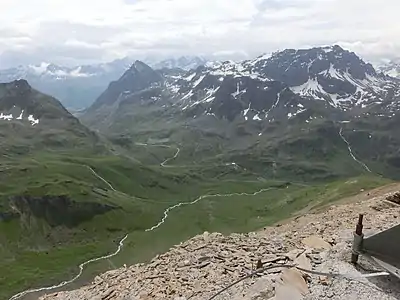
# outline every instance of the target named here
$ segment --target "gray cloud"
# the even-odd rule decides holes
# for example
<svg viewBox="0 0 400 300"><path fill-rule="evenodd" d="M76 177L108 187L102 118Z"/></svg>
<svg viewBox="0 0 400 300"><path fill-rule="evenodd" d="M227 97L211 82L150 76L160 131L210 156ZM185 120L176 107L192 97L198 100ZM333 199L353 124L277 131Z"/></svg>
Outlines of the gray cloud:
<svg viewBox="0 0 400 300"><path fill-rule="evenodd" d="M304 5L304 1L294 0L262 0L260 1L256 1L256 5L259 10L262 11L269 9L274 10L279 10L286 9L292 7L299 7L303 5Z"/></svg>
<svg viewBox="0 0 400 300"><path fill-rule="evenodd" d="M28 3L24 0L4 0L6 13L0 20L0 67L45 61L67 64L78 64L109 60L128 55L133 55L139 58L151 55L165 56L185 54L246 53L251 56L280 49L322 45L338 43L368 58L383 57L391 58L399 55L400 43L397 38L400 34L400 28L393 26L392 20L396 20L400 4L397 0L386 0L384 5L374 0L236 0L233 5L232 0L205 0L196 2L184 0L71 0L65 2L44 0L36 0Z"/></svg>
<svg viewBox="0 0 400 300"><path fill-rule="evenodd" d="M56 41L60 41L74 39L87 42L88 43L100 43L113 36L131 30L128 28L122 28L118 26L94 25L85 24L66 21L52 21L48 22L41 22L36 35L36 36L40 41L44 43L47 38L48 40L51 36L52 42Z"/></svg>

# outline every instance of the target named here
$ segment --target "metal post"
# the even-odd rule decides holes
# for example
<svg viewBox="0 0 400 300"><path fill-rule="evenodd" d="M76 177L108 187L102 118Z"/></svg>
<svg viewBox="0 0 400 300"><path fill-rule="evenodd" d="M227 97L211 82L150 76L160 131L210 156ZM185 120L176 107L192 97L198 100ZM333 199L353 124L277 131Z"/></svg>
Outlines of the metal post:
<svg viewBox="0 0 400 300"><path fill-rule="evenodd" d="M352 250L351 261L353 264L357 264L360 252L362 248L363 236L364 238L363 232L362 234L363 228L363 214L360 214L359 217L355 232L354 233L353 245Z"/></svg>
<svg viewBox="0 0 400 300"><path fill-rule="evenodd" d="M263 264L260 258L257 262L256 269L257 270L262 268L263 266Z"/></svg>

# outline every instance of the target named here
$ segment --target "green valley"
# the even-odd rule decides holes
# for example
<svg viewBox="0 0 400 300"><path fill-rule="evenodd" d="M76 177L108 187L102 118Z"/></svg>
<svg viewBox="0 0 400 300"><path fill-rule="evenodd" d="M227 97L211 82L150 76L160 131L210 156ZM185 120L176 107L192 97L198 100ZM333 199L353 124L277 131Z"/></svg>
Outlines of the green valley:
<svg viewBox="0 0 400 300"><path fill-rule="evenodd" d="M359 191L385 184L390 181L378 177L366 176L344 181L340 180L328 184L267 180L234 166L202 166L182 167L174 164L164 168L158 165L143 166L120 157L81 157L65 155L46 154L29 157L17 161L9 160L6 169L2 171L2 184L7 187L1 197L3 222L1 223L2 243L1 253L2 257L1 270L10 270L2 276L1 285L2 297L7 297L23 289L53 285L74 277L79 272L78 265L90 259L114 252L119 242L125 235L129 234L120 254L113 258L88 265L76 284L90 280L95 274L117 266L147 260L189 237L204 231L235 232L244 232L257 229L293 215L295 212L311 205L321 205ZM193 204L179 207L170 211L166 220L161 226L150 232L145 231L160 222L166 209L179 203L190 202L203 195L211 195ZM92 173L89 166L110 184L115 190ZM17 195L25 201L10 200ZM171 155L169 149L165 148L165 155Z"/></svg>

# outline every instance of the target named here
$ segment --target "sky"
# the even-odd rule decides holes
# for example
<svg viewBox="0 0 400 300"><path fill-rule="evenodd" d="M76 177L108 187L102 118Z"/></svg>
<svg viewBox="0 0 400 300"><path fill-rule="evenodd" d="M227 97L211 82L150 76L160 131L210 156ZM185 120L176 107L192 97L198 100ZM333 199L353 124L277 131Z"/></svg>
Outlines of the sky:
<svg viewBox="0 0 400 300"><path fill-rule="evenodd" d="M201 55L212 58L241 59L288 48L304 48L323 45L336 44L355 52L367 60L388 59L400 57L400 22L397 21L400 4L400 0L219 0L18 0L0 0L1 13L0 24L0 68L39 63L43 61L64 65L75 65L109 61L126 56L142 59L146 57L159 58L176 57L182 55Z"/></svg>

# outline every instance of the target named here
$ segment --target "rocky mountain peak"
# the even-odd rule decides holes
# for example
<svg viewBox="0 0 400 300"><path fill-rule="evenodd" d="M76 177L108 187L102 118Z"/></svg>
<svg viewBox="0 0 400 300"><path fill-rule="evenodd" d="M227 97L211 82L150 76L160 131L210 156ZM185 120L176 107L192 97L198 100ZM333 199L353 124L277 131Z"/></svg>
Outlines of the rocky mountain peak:
<svg viewBox="0 0 400 300"><path fill-rule="evenodd" d="M64 108L60 102L53 98L39 92L31 87L27 80L21 79L6 83L0 83L0 121L14 121L23 124L30 124L35 127L43 118L49 120L64 120L71 119L75 120L69 112Z"/></svg>
<svg viewBox="0 0 400 300"><path fill-rule="evenodd" d="M132 65L129 70L132 72L140 73L149 72L153 71L153 69L149 66L143 62L139 60L136 60Z"/></svg>
<svg viewBox="0 0 400 300"><path fill-rule="evenodd" d="M163 76L158 72L153 69L142 61L136 60L128 70L123 74L121 78L116 81L110 83L109 87L101 94L95 102L88 110L95 110L105 104L107 105L111 105L131 94L160 85L164 80Z"/></svg>
<svg viewBox="0 0 400 300"><path fill-rule="evenodd" d="M16 105L24 107L29 105L30 100L30 95L32 92L32 88L26 80L21 79L17 80L7 83L0 83L0 97L4 98L3 101L6 107Z"/></svg>
<svg viewBox="0 0 400 300"><path fill-rule="evenodd" d="M377 73L371 64L366 63L354 53L346 50L337 45L324 47L317 47L309 49L287 49L283 51L274 53L271 57L264 60L260 60L255 63L254 67L263 71L273 78L284 82L291 86L299 85L304 83L310 78L314 78L323 73L333 69L340 72L348 74L358 80L363 80L370 76L377 76Z"/></svg>
<svg viewBox="0 0 400 300"><path fill-rule="evenodd" d="M27 80L21 79L4 84L9 88L11 89L15 89L21 91L29 91L32 89L30 85Z"/></svg>
<svg viewBox="0 0 400 300"><path fill-rule="evenodd" d="M382 74L378 74L372 65L365 62L353 52L344 49L336 44L332 46L318 47L307 49L288 49L274 53L270 57L264 56L256 59L247 63L252 73L258 73L288 85L294 93L310 99L326 101L331 106L343 109L350 109L356 106L367 106L378 103L377 99L383 99L387 95L393 93L396 84L392 81Z"/></svg>
<svg viewBox="0 0 400 300"><path fill-rule="evenodd" d="M117 81L115 82L129 81L134 84L135 82L139 80L143 80L149 82L153 82L162 80L162 78L160 74L154 70L149 66L143 62L139 60L136 60L129 69L125 72L121 78Z"/></svg>

